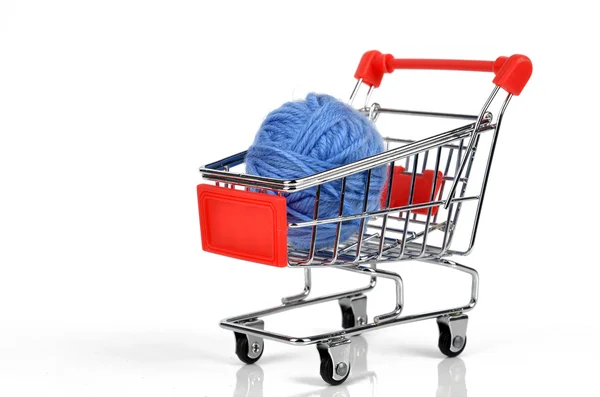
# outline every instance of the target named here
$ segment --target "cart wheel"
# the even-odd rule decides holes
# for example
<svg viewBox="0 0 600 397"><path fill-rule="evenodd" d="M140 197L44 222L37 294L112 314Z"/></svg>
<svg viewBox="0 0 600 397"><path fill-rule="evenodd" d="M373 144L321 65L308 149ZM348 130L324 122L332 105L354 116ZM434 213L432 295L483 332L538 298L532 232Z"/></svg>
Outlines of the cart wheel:
<svg viewBox="0 0 600 397"><path fill-rule="evenodd" d="M239 333L235 333L236 343L236 347L235 352L239 359L243 362L247 364L252 364L258 361L261 357L263 353L264 349L264 344L261 339L254 340L250 343L248 336L244 334Z"/></svg>
<svg viewBox="0 0 600 397"><path fill-rule="evenodd" d="M321 359L320 370L320 374L323 380L329 384L334 386L339 385L345 382L349 375L350 371L350 364L347 365L347 368L344 369L346 373L344 377L338 380L333 378L335 369L334 368L334 364L332 358L328 355L323 355ZM344 365L342 363L337 365Z"/></svg>
<svg viewBox="0 0 600 397"><path fill-rule="evenodd" d="M356 322L355 317L352 310L350 309L346 309L342 308L342 326L345 330L346 329L354 327Z"/></svg>
<svg viewBox="0 0 600 397"><path fill-rule="evenodd" d="M346 329L364 325L368 322L368 319L366 311L366 307L367 297L362 294L349 298L343 298L339 300L340 307L342 312L342 327Z"/></svg>
<svg viewBox="0 0 600 397"><path fill-rule="evenodd" d="M438 347L443 354L449 357L455 357L462 353L466 346L467 340L466 335L464 338L460 336L455 337L453 342L451 336L450 331L446 331L441 333L440 334L438 343ZM454 342L455 347L463 345L458 351L452 351L451 348Z"/></svg>
<svg viewBox="0 0 600 397"><path fill-rule="evenodd" d="M464 336L458 335L453 338L449 327L440 326L440 337L438 340L438 347L442 353L449 357L455 357L462 353L467 345L467 337L465 334Z"/></svg>
<svg viewBox="0 0 600 397"><path fill-rule="evenodd" d="M348 378L351 366L350 361L351 340L349 338L341 337L317 344L317 347L320 358L320 375L324 381L331 385L340 385Z"/></svg>

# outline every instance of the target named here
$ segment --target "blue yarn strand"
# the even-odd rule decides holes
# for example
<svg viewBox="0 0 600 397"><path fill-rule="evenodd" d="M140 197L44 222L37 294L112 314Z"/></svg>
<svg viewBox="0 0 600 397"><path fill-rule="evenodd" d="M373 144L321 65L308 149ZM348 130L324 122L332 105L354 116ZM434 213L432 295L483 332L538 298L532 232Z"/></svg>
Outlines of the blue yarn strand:
<svg viewBox="0 0 600 397"><path fill-rule="evenodd" d="M351 163L382 152L384 148L383 140L372 123L361 113L331 96L318 94L309 94L305 100L286 103L269 114L262 124L246 157L246 172L250 174L281 179L296 179ZM315 187L296 192L285 193L288 222L303 222L313 220L316 191ZM365 198L367 171L347 177L344 201L343 215L362 214ZM319 219L338 217L341 196L341 179L322 185L321 190L318 215ZM369 212L379 209L381 192L386 178L386 166L372 170L367 208ZM315 245L317 249L328 248L334 246L337 223L318 225ZM312 227L288 229L288 242L294 247L300 249L310 249ZM340 242L344 242L359 231L361 221L357 220L342 222Z"/></svg>

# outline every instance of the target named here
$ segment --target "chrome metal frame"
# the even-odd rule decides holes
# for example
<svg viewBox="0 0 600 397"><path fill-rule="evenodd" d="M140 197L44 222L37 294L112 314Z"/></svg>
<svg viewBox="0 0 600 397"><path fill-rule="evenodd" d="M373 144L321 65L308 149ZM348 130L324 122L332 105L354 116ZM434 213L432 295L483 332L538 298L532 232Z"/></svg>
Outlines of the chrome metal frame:
<svg viewBox="0 0 600 397"><path fill-rule="evenodd" d="M315 204L313 220L305 222L289 222L288 228L311 228L312 236L310 249L304 251L288 246L288 267L304 268L304 289L298 294L283 298L278 306L221 320L220 327L246 335L296 345L318 345L321 350L336 346L335 356L344 357L345 353L338 346L346 346L348 338L385 327L434 318L449 327L458 324L451 334L463 337L466 332L466 316L462 316L473 309L477 303L479 280L477 271L448 259L452 255L469 255L474 246L494 153L503 116L512 96L508 95L500 108L496 124L489 109L500 88L495 86L478 115L455 114L384 108L375 103L369 103L374 90L370 87L360 110L374 122L383 114L468 120L472 123L417 141L394 138L385 138L388 149L382 153L339 167L293 180L281 180L233 172L233 168L244 163L245 151L199 168L203 178L225 187L236 189L257 190L266 194L287 195L315 187ZM298 308L339 299L341 306L349 306L354 298L361 297L376 286L378 277L394 280L396 297L394 308L390 311L373 317L372 321L364 321L344 330L300 337L284 335L252 326L258 320L271 315ZM466 305L430 312L401 316L404 304L403 281L398 273L377 268L377 264L401 260L415 260L456 270L471 276L470 301ZM382 166L394 167L395 164L404 164L406 174L411 175L411 182L408 205L392 207L389 193L384 208L368 212L367 207L372 170ZM369 283L362 288L311 298L312 277L311 270L315 267L332 267L369 276ZM347 177L361 173L365 175L366 186L362 213L342 215ZM341 198L338 216L326 218L317 217L322 184L341 181ZM493 130L482 180L475 187L479 194L467 195L467 187L474 164L476 152L481 152L481 136ZM467 249L454 249L456 231L463 206L476 204ZM432 164L435 176L428 202L413 203L416 177ZM333 248L317 249L315 243L318 225L336 224L336 233ZM344 221L359 220L361 231L348 241L340 242L340 230ZM348 102L353 103L362 85L359 79ZM441 192L436 196L434 187L442 169ZM391 192L394 172L389 172L387 191ZM414 213L420 209L427 209L427 215ZM334 380L340 379L339 375L334 374Z"/></svg>
<svg viewBox="0 0 600 397"><path fill-rule="evenodd" d="M396 273L356 265L351 268L341 267L343 269L363 273L372 276L370 284L366 287L349 291L287 303L283 303L279 306L246 314L228 318L221 321L220 326L225 329L245 334L294 345L311 345L329 341L329 340L342 337L346 338L389 326L469 312L475 307L478 299L479 277L476 270L446 259L435 260L431 259L422 261L453 269L469 274L471 278L471 294L469 302L462 306L431 312L403 316L399 316L402 310L402 284L400 276ZM335 332L301 337L294 337L268 331L253 328L242 323L247 321L265 317L300 307L356 296L369 291L375 287L375 281L376 277L394 278L397 282L397 300L396 309L386 315L377 316L374 321L348 329Z"/></svg>

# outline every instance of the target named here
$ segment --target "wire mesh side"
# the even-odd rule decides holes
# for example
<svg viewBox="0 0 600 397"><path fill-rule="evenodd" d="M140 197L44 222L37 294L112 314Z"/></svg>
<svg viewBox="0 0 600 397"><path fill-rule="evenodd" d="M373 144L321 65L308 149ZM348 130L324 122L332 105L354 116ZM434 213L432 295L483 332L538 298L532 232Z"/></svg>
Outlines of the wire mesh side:
<svg viewBox="0 0 600 397"><path fill-rule="evenodd" d="M299 224L289 224L292 228L311 227L314 233L318 233L317 225L332 223L336 225L336 234L333 247L310 251L289 247L289 257L290 265L330 266L357 263L369 263L438 257L444 256L450 248L462 208L465 203L479 200L479 196L467 196L467 187L476 151L472 151L463 176L459 178L457 193L448 209L444 209L443 205L449 185L456 179L460 161L466 148L464 139L460 139L455 142L419 153L398 161L391 161L387 166L388 172L387 187L383 189L381 210L366 212L369 190L365 190L363 211L359 213L343 216L341 210L336 218L316 218L312 221ZM408 202L394 206L390 192L398 193L394 181L394 169L397 163L402 163L402 175L410 176L410 182L407 194ZM434 176L427 192L427 200L415 201L415 191L418 179L423 177L426 172L432 172ZM340 240L340 231L344 226L343 222L360 218L360 231L344 242ZM386 146L410 143L405 140L389 139ZM475 144L476 149L479 142L478 137ZM437 194L435 186L440 186ZM370 178L369 171L366 178Z"/></svg>

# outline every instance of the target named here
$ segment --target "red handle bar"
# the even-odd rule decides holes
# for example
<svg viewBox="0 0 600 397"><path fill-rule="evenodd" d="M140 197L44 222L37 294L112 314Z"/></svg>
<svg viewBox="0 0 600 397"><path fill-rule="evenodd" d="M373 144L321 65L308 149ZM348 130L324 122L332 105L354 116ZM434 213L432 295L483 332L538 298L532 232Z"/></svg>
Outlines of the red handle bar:
<svg viewBox="0 0 600 397"><path fill-rule="evenodd" d="M361 80L369 86L379 87L385 73L391 73L397 69L456 70L463 71L494 72L495 76L493 83L514 95L519 95L527 83L532 73L532 64L528 56L518 54L507 57L499 57L495 61L416 59L395 59L391 54L383 54L378 51L368 51L362 57L354 77Z"/></svg>

